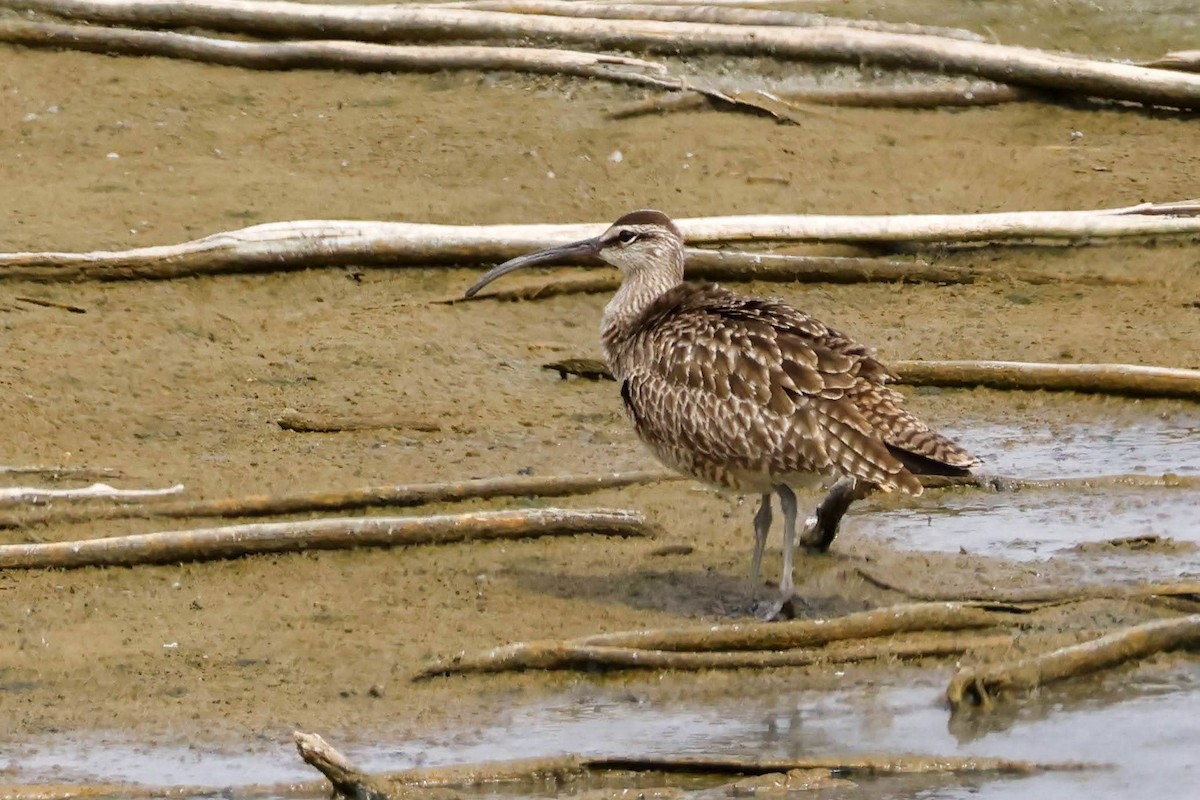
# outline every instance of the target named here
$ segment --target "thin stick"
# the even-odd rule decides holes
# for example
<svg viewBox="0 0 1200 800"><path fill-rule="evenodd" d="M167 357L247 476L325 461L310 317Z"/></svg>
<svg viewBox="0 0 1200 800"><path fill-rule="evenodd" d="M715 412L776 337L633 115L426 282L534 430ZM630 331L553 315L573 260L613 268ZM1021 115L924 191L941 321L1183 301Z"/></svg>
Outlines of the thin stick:
<svg viewBox="0 0 1200 800"><path fill-rule="evenodd" d="M973 75L1000 82L1184 109L1200 107L1200 75L1101 61L1023 48L939 37L831 27L806 28L624 20L599 20L467 10L400 6L340 6L252 0L3 0L2 6L109 24L133 24L143 27L196 27L272 36L383 40L476 39L480 38L546 40L612 49L673 53L721 53L921 69Z"/></svg>
<svg viewBox="0 0 1200 800"><path fill-rule="evenodd" d="M99 478L107 478L122 477L120 470L109 468L75 467L63 465L2 465L0 469L0 475L29 476L39 476L53 480L71 479L80 480L89 480Z"/></svg>
<svg viewBox="0 0 1200 800"><path fill-rule="evenodd" d="M419 484L403 484L337 491L275 495L253 495L237 498L121 505L86 509L50 509L40 515L30 514L0 518L0 528L19 528L40 525L81 523L128 518L231 518L324 512L336 512L383 507L406 507L500 497L554 497L584 495L604 489L682 479L674 472L645 470L585 475L538 476L511 476Z"/></svg>
<svg viewBox="0 0 1200 800"><path fill-rule="evenodd" d="M158 489L119 489L103 483L94 483L86 487L76 488L19 487L0 487L0 505L7 505L19 503L42 503L52 500L87 500L99 498L120 499L142 499L177 494L184 490L183 484L176 484L170 487Z"/></svg>
<svg viewBox="0 0 1200 800"><path fill-rule="evenodd" d="M1063 364L998 361L951 361L899 360L888 363L888 367L898 385L968 388L982 387L1005 390L1052 391L1069 391L1139 397L1158 397L1200 400L1200 370L1118 364ZM593 379L613 380L606 365L593 359L574 358L553 362L542 366L566 374L574 374ZM982 478L969 478L962 480L934 480L930 485L959 485L976 483ZM1021 479L987 478L992 481L1014 480L1018 485L1036 485ZM1096 481L1095 477L1079 479L1056 479L1056 485L1063 480ZM997 483L991 488L1002 488ZM1119 480L1131 480L1122 476Z"/></svg>
<svg viewBox="0 0 1200 800"><path fill-rule="evenodd" d="M995 361L895 361L888 365L900 383L915 386L971 387L979 386L1000 389L1067 391L1146 397L1165 397L1200 400L1200 370L1180 369L1121 364L1063 364Z"/></svg>
<svg viewBox="0 0 1200 800"><path fill-rule="evenodd" d="M196 275L276 271L328 266L496 262L538 249L602 233L608 224L454 226L416 223L322 220L304 220L264 224L220 233L177 244L137 248L125 251L0 253L0 278L36 281L170 279ZM814 241L872 243L940 243L958 241L1069 240L1167 235L1200 236L1200 201L1082 211L993 213L989 214L863 216L783 215L717 217L676 220L685 237L692 242Z"/></svg>
<svg viewBox="0 0 1200 800"><path fill-rule="evenodd" d="M389 791L396 796L403 795L405 787L462 789L497 783L523 783L552 781L560 784L582 779L591 774L616 773L607 776L606 785L627 783L639 787L645 786L645 773L708 775L758 775L799 770L821 770L862 777L923 774L964 775L997 774L1027 776L1049 771L1078 771L1096 769L1104 765L1069 762L1047 763L978 757L852 754L787 759L700 755L635 757L625 756L590 756L569 755L444 767L420 768L371 775L361 770L318 735L296 731L293 735L302 759L326 776L343 797L386 800Z"/></svg>
<svg viewBox="0 0 1200 800"><path fill-rule="evenodd" d="M952 677L947 689L947 699L955 710L967 705L980 707L986 710L994 708L998 695L1015 690L1030 690L1051 682L1082 676L1170 650L1200 645L1200 613L1177 619L1161 620L1127 627L1087 642L1062 648L1036 656L985 667L969 667L961 669Z"/></svg>
<svg viewBox="0 0 1200 800"><path fill-rule="evenodd" d="M954 630L989 627L1009 623L1012 617L999 608L950 603L916 603L883 608L824 620L795 620L771 623L740 623L620 632L594 635L561 642L516 643L476 653L463 652L449 658L432 660L414 676L414 680L449 674L492 672L538 668L568 648L622 648L639 650L711 652L715 651L778 650L818 646L849 639L864 639L922 630Z"/></svg>
<svg viewBox="0 0 1200 800"><path fill-rule="evenodd" d="M786 102L847 107L923 109L943 107L962 107L985 106L1043 98L1044 94L1003 84L955 82L949 85L860 87L841 89L822 89L792 90L777 93L778 98ZM708 108L720 104L711 102L704 94L687 91L658 96L620 106L608 114L610 119L622 119L654 114L659 114Z"/></svg>
<svg viewBox="0 0 1200 800"><path fill-rule="evenodd" d="M18 296L11 298L16 301L47 308L55 308L78 314L84 314L88 312L84 307L38 298L23 296Z"/></svg>
<svg viewBox="0 0 1200 800"><path fill-rule="evenodd" d="M88 566L125 566L232 558L251 554L426 544L584 534L620 536L649 536L654 530L639 513L616 510L576 510L547 508L515 511L480 512L422 517L384 517L348 518L238 525L215 528L171 531L68 542L0 545L0 569L73 568Z"/></svg>
<svg viewBox="0 0 1200 800"><path fill-rule="evenodd" d="M658 63L620 56L564 50L511 47L457 46L400 46L347 41L293 41L282 43L250 42L185 34L35 22L6 19L0 21L0 42L32 47L51 47L112 54L181 58L201 62L259 70L314 69L318 68L370 72L429 72L445 70L493 70L556 75L569 75L653 87L663 87L663 78L612 67L629 67L664 74L666 68ZM674 87L678 80L665 84Z"/></svg>
<svg viewBox="0 0 1200 800"><path fill-rule="evenodd" d="M425 420L391 414L368 414L352 416L336 415L334 416L287 410L275 421L281 429L296 432L316 433L325 432L347 432L367 430L395 429L422 432L439 432L444 430L442 423L432 420Z"/></svg>
<svg viewBox="0 0 1200 800"><path fill-rule="evenodd" d="M1031 587L1019 589L998 589L991 587L966 593L907 586L878 574L860 564L855 571L869 583L879 588L899 593L915 601L930 602L990 603L995 602L1027 608L1055 605L1100 599L1118 599L1123 600L1168 597L1200 602L1200 582L1153 583L1132 585L1092 585L1060 587Z"/></svg>
<svg viewBox="0 0 1200 800"><path fill-rule="evenodd" d="M430 8L469 9L521 14L537 14L598 19L616 19L714 23L726 25L749 25L803 27L837 27L911 34L939 36L970 41L985 41L984 37L972 31L957 28L832 17L822 14L716 6L710 3L690 4L683 2L652 4L641 2L588 2L580 0L466 0L462 2L452 2L423 4Z"/></svg>

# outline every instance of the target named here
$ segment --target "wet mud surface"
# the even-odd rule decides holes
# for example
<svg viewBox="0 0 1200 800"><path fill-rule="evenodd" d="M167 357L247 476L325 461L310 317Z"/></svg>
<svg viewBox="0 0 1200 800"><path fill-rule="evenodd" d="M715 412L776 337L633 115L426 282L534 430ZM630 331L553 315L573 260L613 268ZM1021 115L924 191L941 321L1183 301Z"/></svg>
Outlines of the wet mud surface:
<svg viewBox="0 0 1200 800"><path fill-rule="evenodd" d="M257 73L185 63L0 48L0 251L116 249L177 241L258 222L310 217L466 223L603 221L647 205L675 214L964 212L1102 207L1200 197L1200 148L1195 119L1024 103L958 112L822 109L803 125L708 111L610 122L604 112L641 94L632 90L541 78ZM0 710L5 739L29 754L59 745L166 746L287 758L291 730L317 730L343 745L440 741L447 758L470 755L469 741L521 736L536 720L493 734L513 710L598 694L667 709L788 690L790 704L835 703L793 694L929 679L896 664L744 674L596 676L526 674L408 683L425 658L519 640L726 618L746 613L753 503L678 481L563 500L469 503L468 508L545 504L642 509L666 530L659 542L598 537L254 557L225 562L137 568L0 573ZM0 292L0 462L113 468L112 484L132 488L183 484L194 498L516 474L553 474L653 467L622 418L614 384L560 379L539 365L564 356L595 356L602 296L565 296L535 303L429 304L469 286L477 269L327 269L284 275L233 276L155 283L5 284ZM962 358L1131 363L1200 368L1200 251L1193 242L1164 241L1098 247L973 249L926 254L945 263L1141 277L1134 286L1028 285L1001 279L970 285L747 285L746 291L780 296L878 348L885 359ZM864 582L854 565L867 561L901 583L979 589L1193 577L1200 571L1195 489L1002 495L929 494L916 504L866 503L852 513L831 555L798 560L799 591L819 610L842 612L903 599ZM988 457L988 470L1030 476L1200 472L1200 407L1184 402L979 391L906 390L912 409ZM412 428L312 435L281 430L273 421L287 409L334 414L392 413L413 418ZM1004 41L1042 46L1055 29L1081 50L1102 52L1115 33L1080 5L1077 17L1005 31ZM132 520L0 533L0 542L73 539L183 526ZM1146 615L1130 605L1082 604L1053 623L1065 630ZM1079 545L1142 533L1170 537L1180 549L1116 554ZM1136 56L1183 48L1190 37L1154 28ZM863 732L816 710L828 742L855 743ZM419 760L407 744L378 755L392 767ZM85 314L17 302L19 295L73 304ZM778 575L778 539L772 539L763 575ZM896 733L871 742L908 749L912 738ZM692 544L691 553L653 555L663 544ZM15 757L0 774L28 777Z"/></svg>

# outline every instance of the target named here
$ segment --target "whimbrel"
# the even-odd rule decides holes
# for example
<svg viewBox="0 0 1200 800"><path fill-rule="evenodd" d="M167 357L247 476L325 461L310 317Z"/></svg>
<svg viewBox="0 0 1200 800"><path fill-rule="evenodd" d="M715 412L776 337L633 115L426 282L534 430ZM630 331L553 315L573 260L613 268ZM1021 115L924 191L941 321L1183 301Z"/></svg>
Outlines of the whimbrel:
<svg viewBox="0 0 1200 800"><path fill-rule="evenodd" d="M796 542L797 502L793 489L834 475L835 481L806 527L803 544L819 552L828 549L850 504L874 489L920 494L919 475L966 475L978 460L904 409L902 396L885 384L890 375L871 349L783 302L740 295L713 284L684 282L684 240L673 220L657 210L638 210L625 215L597 237L515 258L492 269L465 293L468 298L494 280L518 268L567 260L597 259L621 269L622 283L604 309L601 325L603 352L619 387L626 413L643 442L666 466L719 488L760 495L750 579L756 583L772 518L772 494L778 495L784 519L783 570L779 585L784 603L793 596L793 553Z"/></svg>

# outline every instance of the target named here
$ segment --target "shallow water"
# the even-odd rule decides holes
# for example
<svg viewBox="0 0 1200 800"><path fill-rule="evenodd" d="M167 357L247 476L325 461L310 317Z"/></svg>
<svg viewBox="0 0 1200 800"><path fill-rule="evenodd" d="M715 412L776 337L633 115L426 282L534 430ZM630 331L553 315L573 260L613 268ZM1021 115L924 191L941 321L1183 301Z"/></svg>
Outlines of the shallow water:
<svg viewBox="0 0 1200 800"><path fill-rule="evenodd" d="M833 692L758 690L665 706L641 701L633 693L580 683L573 692L542 704L516 709L477 728L393 744L345 749L352 760L367 769L384 770L576 753L639 756L705 754L783 758L864 753L968 755L1047 761L1080 761L1109 764L1112 768L990 780L858 779L859 788L840 791L839 798L1046 798L1102 800L1133 797L1186 798L1200 767L1194 744L1200 733L1200 719L1194 712L1200 697L1200 663L1167 666L1150 666L1049 690L991 715L951 717L942 700L945 676L934 673L893 686L858 686ZM17 769L19 780L96 779L217 786L313 778L288 746L243 754L61 740L28 743L0 759L0 769ZM725 797L724 788L698 794ZM747 689L754 689L758 679L749 676Z"/></svg>

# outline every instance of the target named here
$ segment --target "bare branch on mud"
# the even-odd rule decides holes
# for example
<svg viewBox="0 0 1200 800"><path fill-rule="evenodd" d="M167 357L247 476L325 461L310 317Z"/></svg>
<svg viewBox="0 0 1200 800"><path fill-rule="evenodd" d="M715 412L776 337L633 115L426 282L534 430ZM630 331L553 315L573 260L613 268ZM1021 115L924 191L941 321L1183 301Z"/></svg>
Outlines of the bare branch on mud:
<svg viewBox="0 0 1200 800"><path fill-rule="evenodd" d="M948 85L894 86L843 88L819 88L778 92L776 96L783 102L844 107L921 109L984 106L1038 99L1046 95L1035 91L1000 84L955 82ZM648 115L694 110L720 105L720 101L695 92L684 91L623 105L609 113L609 119L622 119ZM740 93L726 92L736 98Z"/></svg>
<svg viewBox="0 0 1200 800"><path fill-rule="evenodd" d="M346 432L389 429L422 432L440 432L444 430L443 424L434 420L420 419L392 414L361 414L353 416L347 416L305 413L289 409L284 412L277 418L276 423L281 429L294 432L311 433Z"/></svg>
<svg viewBox="0 0 1200 800"><path fill-rule="evenodd" d="M1200 645L1200 613L1177 619L1160 620L1123 628L1090 641L1066 647L1036 656L991 666L962 668L952 678L947 689L947 699L955 711L967 705L991 710L1001 694L1016 690L1030 690L1051 682L1082 676L1166 651Z"/></svg>
<svg viewBox="0 0 1200 800"><path fill-rule="evenodd" d="M889 363L888 367L898 385L968 388L982 387L1005 390L1050 391L1068 391L1138 397L1158 397L1200 400L1200 370L1120 364L1064 364L998 361L949 361L897 360ZM613 379L606 365L593 359L571 358L542 365L563 375L571 374L594 379ZM980 485L981 480L992 481L990 488L1003 489L1003 481L1010 481L1013 487L1060 485L1062 480L1032 482L1021 479L982 477L961 479L934 479L930 485ZM1133 476L1114 476L1113 480L1128 484ZM1096 482L1096 478L1065 480ZM1190 478L1179 477L1185 484ZM1160 485L1173 485L1169 480Z"/></svg>
<svg viewBox="0 0 1200 800"><path fill-rule="evenodd" d="M767 651L757 650L718 652L676 651L580 644L565 642L532 643L521 653L519 663L506 662L505 670L539 669L544 670L571 669L585 671L601 669L651 669L689 671L724 669L760 669L857 662L889 658L902 659L957 655L973 650L1012 645L1012 637L1005 635L986 636L925 634L907 639L885 638L830 645L818 648L794 648ZM426 678L441 674L431 667L429 673L419 673L416 678ZM461 671L501 671L486 669L466 669Z"/></svg>
<svg viewBox="0 0 1200 800"><path fill-rule="evenodd" d="M775 651L817 647L840 641L866 639L916 631L972 629L1011 624L1014 615L998 607L951 603L916 603L882 608L829 619L757 623L740 623L620 632L594 635L558 642L516 643L477 653L464 653L430 662L414 676L414 680L443 675L578 666L582 660L571 660L571 654L599 654L610 665L637 666L637 656L618 657L612 650L621 649L627 652L668 651L677 654L710 654L732 651ZM749 666L750 655L742 663L731 654L729 667ZM660 653L647 656L660 661L666 657Z"/></svg>
<svg viewBox="0 0 1200 800"><path fill-rule="evenodd" d="M85 308L75 305L39 298L24 296L14 296L13 300L19 302L46 308L52 308L64 310L72 313L81 314L88 313Z"/></svg>
<svg viewBox="0 0 1200 800"><path fill-rule="evenodd" d="M1071 283L1087 285L1136 285L1143 282L1137 277L1043 273L1026 270L1001 271L874 258L796 255L717 250L688 249L687 254L687 278L731 282L756 281L849 284L879 282L917 283L927 282L948 285L966 285L988 280L1018 281L1036 285ZM459 294L432 302L449 305L482 300L517 301L538 300L567 295L615 292L620 283L618 275L604 276L575 277L483 293L468 299Z"/></svg>
<svg viewBox="0 0 1200 800"><path fill-rule="evenodd" d="M267 36L361 39L379 41L470 39L494 39L562 42L609 49L674 53L718 53L907 68L971 75L1011 84L1184 109L1200 107L1200 76L1190 74L1015 47L941 37L833 27L809 28L631 20L582 19L461 9L402 6L347 6L241 0L2 0L1 6L108 24L132 24L144 27L195 27Z"/></svg>
<svg viewBox="0 0 1200 800"><path fill-rule="evenodd" d="M329 69L363 72L432 72L444 70L488 70L574 76L659 88L676 88L680 82L665 75L665 67L658 63L620 56L566 50L492 46L401 46L349 41L294 41L275 43L252 42L176 33L0 19L0 42L30 47L48 47L133 56L161 56L256 70ZM649 70L653 76L633 69Z"/></svg>
<svg viewBox="0 0 1200 800"><path fill-rule="evenodd" d="M100 498L119 500L130 499L142 499L177 494L184 490L183 484L176 484L170 487L158 489L119 489L103 483L94 483L86 487L75 488L19 487L0 487L0 505L35 503L68 500L90 500Z"/></svg>
<svg viewBox="0 0 1200 800"><path fill-rule="evenodd" d="M1178 70L1190 72L1200 72L1200 50L1193 50L1189 51L1182 51L1170 52L1159 58L1148 62L1143 62L1139 65L1149 67Z"/></svg>
<svg viewBox="0 0 1200 800"><path fill-rule="evenodd" d="M554 497L584 495L604 489L682 479L674 472L647 470L586 475L536 476L506 476L458 481L381 486L350 490L278 495L253 495L237 498L121 505L86 509L52 509L40 514L0 517L0 528L20 528L41 525L82 523L126 518L229 518L340 511L382 507L405 507L499 497Z"/></svg>
<svg viewBox="0 0 1200 800"><path fill-rule="evenodd" d="M1029 609L1100 599L1136 600L1152 598L1175 598L1200 603L1200 582L1186 582L1106 585L1102 584L1059 587L1032 587L1004 590L991 587L977 591L945 591L907 586L876 573L860 564L854 570L867 582L879 588L899 593L913 600L922 602L1001 603Z"/></svg>
<svg viewBox="0 0 1200 800"><path fill-rule="evenodd" d="M263 224L216 234L177 244L137 248L125 251L0 253L0 279L43 281L166 279L215 274L284 271L345 265L470 264L497 262L534 250L598 234L609 223L462 226L395 222L303 220ZM809 241L865 243L925 243L1097 239L1171 235L1200 236L1200 202L1187 201L1085 211L1005 212L987 214L863 216L794 215L733 216L683 219L675 221L691 243Z"/></svg>
<svg viewBox="0 0 1200 800"><path fill-rule="evenodd" d="M645 787L646 773L657 773L662 784L669 781L668 775L760 775L801 770L825 770L852 777L872 777L921 774L964 775L1034 775L1049 771L1084 771L1104 766L1074 762L1046 763L966 756L889 755L853 754L790 759L698 755L637 757L631 756L589 756L569 755L445 767L419 768L389 773L367 774L317 735L296 731L293 736L302 758L328 778L339 795L350 800L385 800L393 796L406 796L408 787L461 789L496 783L553 781L562 784L604 774L605 785Z"/></svg>
<svg viewBox="0 0 1200 800"><path fill-rule="evenodd" d="M23 476L36 476L51 480L91 480L100 478L109 479L116 477L123 477L121 471L114 468L75 467L64 465L0 465L0 475Z"/></svg>
<svg viewBox="0 0 1200 800"><path fill-rule="evenodd" d="M984 37L972 31L957 28L832 17L820 14L770 9L752 9L720 6L712 3L649 4L644 2L589 2L577 0L465 0L461 2L430 3L422 4L430 8L483 10L509 13L608 19L645 20L668 22L695 22L731 25L806 27L838 27L906 34L938 36L969 41L984 41Z"/></svg>
<svg viewBox="0 0 1200 800"><path fill-rule="evenodd" d="M894 361L889 366L900 381L911 386L974 387L978 386L1001 389L1068 391L1142 397L1164 397L1200 400L1200 370L1180 369L1121 364L1067 364L991 361Z"/></svg>
<svg viewBox="0 0 1200 800"><path fill-rule="evenodd" d="M651 536L655 530L640 513L620 510L544 509L480 512L420 517L362 517L237 525L206 529L180 530L66 542L0 545L0 569L75 568L89 566L125 566L232 558L251 554L428 544L586 534L621 536Z"/></svg>

